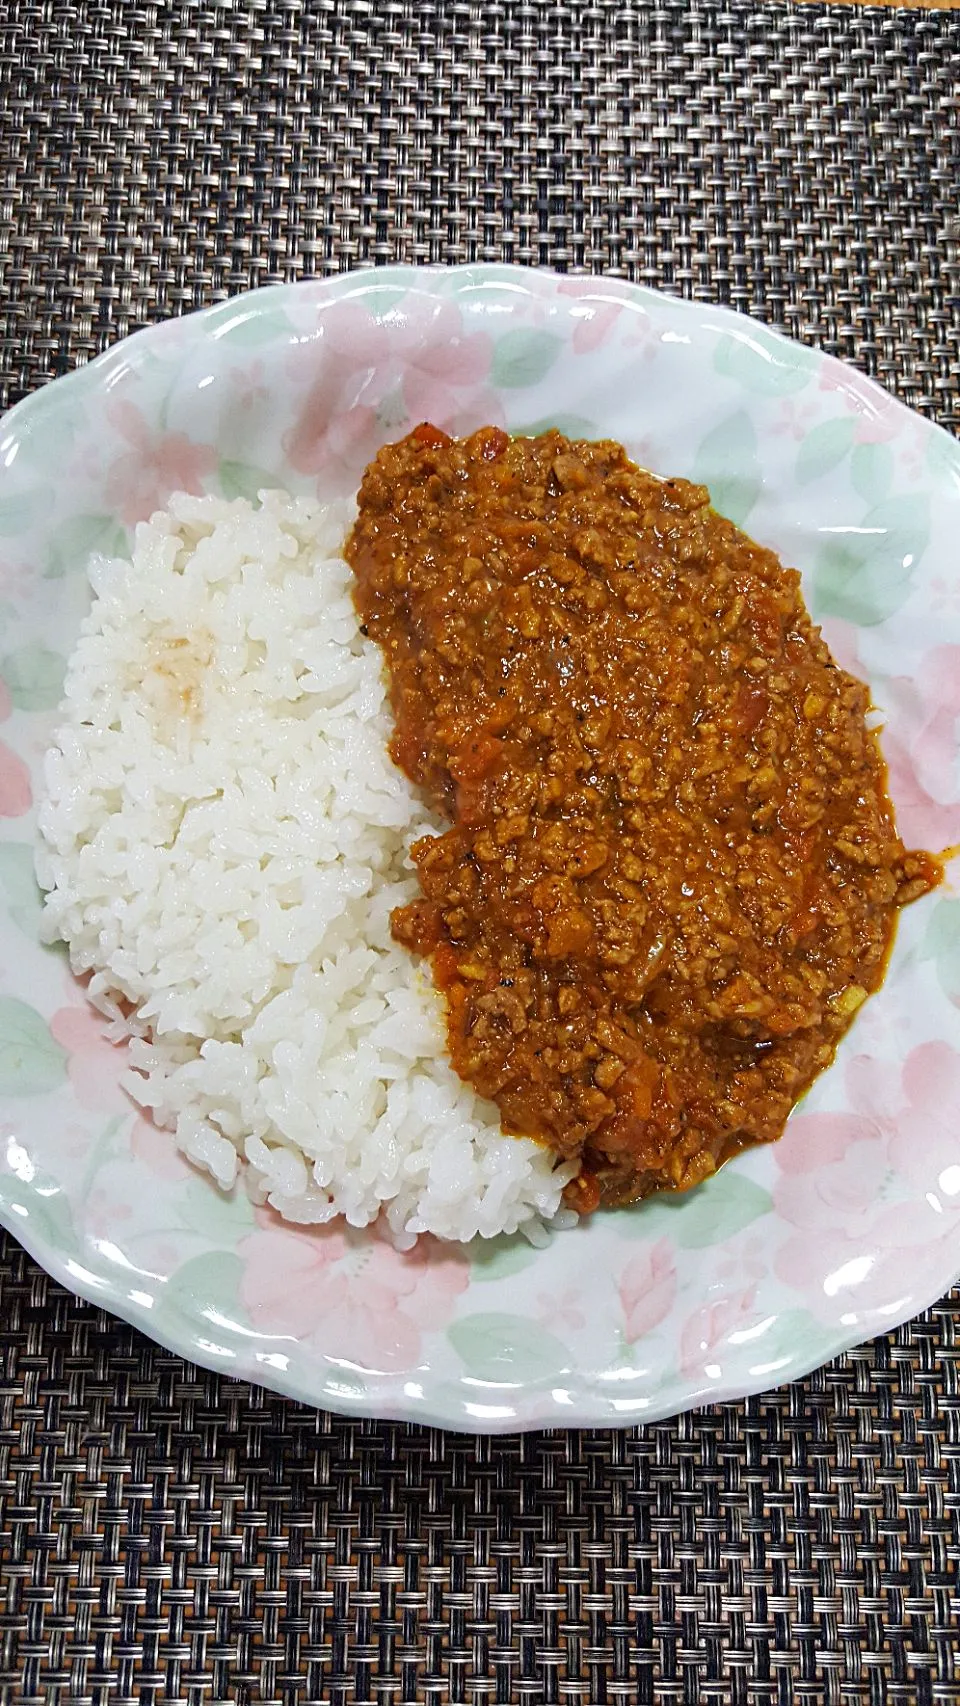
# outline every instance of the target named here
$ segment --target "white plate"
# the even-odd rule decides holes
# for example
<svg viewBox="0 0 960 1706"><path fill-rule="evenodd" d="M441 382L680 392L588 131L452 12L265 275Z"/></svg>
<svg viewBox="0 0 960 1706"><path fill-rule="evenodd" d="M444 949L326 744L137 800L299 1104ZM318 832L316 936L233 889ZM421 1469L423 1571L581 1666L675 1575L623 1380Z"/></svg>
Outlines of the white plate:
<svg viewBox="0 0 960 1706"><path fill-rule="evenodd" d="M32 803L70 649L86 602L86 554L124 547L130 525L178 488L252 494L266 482L330 496L353 490L376 447L424 418L458 432L489 422L620 439L641 464L708 483L718 507L802 570L807 599L840 661L866 676L887 719L884 742L903 839L935 850L960 840L960 455L953 441L852 370L728 312L674 300L618 282L495 267L385 270L258 292L139 334L80 372L46 387L6 416L0 437L0 1217L56 1277L184 1355L327 1408L483 1430L633 1422L776 1385L930 1304L960 1271L960 902L950 885L905 913L888 978L777 1145L744 1156L691 1196L596 1217L537 1252L520 1239L463 1251L426 1244L404 1257L372 1234L296 1231L255 1214L240 1191L225 1199L134 1114L117 1085L120 1064L57 953L38 947Z"/></svg>

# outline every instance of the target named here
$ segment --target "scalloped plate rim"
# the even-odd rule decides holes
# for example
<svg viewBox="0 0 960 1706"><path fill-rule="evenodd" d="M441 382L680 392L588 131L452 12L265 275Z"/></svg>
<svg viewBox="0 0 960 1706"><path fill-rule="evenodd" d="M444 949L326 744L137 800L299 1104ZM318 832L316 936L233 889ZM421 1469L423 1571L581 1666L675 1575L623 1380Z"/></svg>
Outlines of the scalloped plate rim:
<svg viewBox="0 0 960 1706"><path fill-rule="evenodd" d="M327 1392L322 1378L305 1384L274 1368L267 1379L238 1355L234 1364L206 1353L189 1330L179 1332L151 1317L151 1312L122 1294L111 1269L95 1282L71 1271L70 1260L11 1204L6 1179L0 1180L0 1221L45 1271L72 1293L115 1316L173 1354L211 1370L243 1379L294 1401L354 1417L369 1417L441 1427L465 1434L505 1434L542 1428L625 1427L658 1421L687 1410L738 1400L783 1387L866 1340L861 1327L844 1330L819 1320L818 1353L800 1349L787 1358L773 1386L761 1377L736 1376L705 1386L690 1381L682 1402L652 1400L634 1416L622 1419L605 1406L596 1388L582 1388L579 1400L562 1406L540 1392L536 1414L479 1420L465 1411L456 1417L431 1405L428 1386L424 1399L372 1405L367 1394L350 1404L343 1392ZM798 344L776 328L725 306L691 299L605 275L557 273L549 269L478 263L453 267L392 265L363 268L326 278L270 283L132 330L88 362L42 384L2 414L5 433L41 419L55 389L58 404L85 385L107 377L129 349L143 347L158 333L188 321L195 335L205 340L210 319L237 303L256 314L281 299L309 293L334 300L396 283L407 289L425 284L457 274L466 290L484 283L503 284L510 271L528 291L567 276L594 286L598 297L625 297L640 304L664 302L720 323L719 329L748 342L751 327L793 354L800 350L837 377L840 388L855 373L858 391L873 392L881 405L917 422L947 445L960 473L960 448L950 432L916 412L858 368L811 345ZM936 1302L960 1276L960 1248L946 1284L911 1298L909 1310L883 1329L890 1332Z"/></svg>

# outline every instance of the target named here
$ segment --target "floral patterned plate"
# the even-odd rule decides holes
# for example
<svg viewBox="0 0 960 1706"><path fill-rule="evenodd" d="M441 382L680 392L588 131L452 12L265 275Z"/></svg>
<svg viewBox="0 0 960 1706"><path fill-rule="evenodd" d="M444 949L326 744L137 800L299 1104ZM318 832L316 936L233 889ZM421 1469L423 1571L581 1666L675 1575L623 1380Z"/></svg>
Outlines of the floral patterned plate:
<svg viewBox="0 0 960 1706"><path fill-rule="evenodd" d="M119 1062L57 952L39 947L32 863L33 803L69 652L85 607L87 554L124 549L131 526L178 487L250 495L271 482L325 496L351 492L378 445L425 418L456 432L490 422L529 432L551 423L574 435L618 437L642 464L707 482L718 507L802 570L808 600L840 660L868 677L887 721L883 739L904 839L937 850L960 840L960 449L854 371L732 314L610 281L480 266L472 269L386 269L255 293L136 335L84 369L42 390L5 417L0 440L0 1217L59 1280L185 1355L324 1407L480 1430L630 1423L784 1382L855 1342L893 1327L945 1291L960 1269L960 899L950 884L905 914L888 978L777 1145L742 1157L690 1196L600 1216L536 1249L520 1238L458 1251L427 1242L402 1256L373 1234L293 1231L193 1172L118 1090Z"/></svg>

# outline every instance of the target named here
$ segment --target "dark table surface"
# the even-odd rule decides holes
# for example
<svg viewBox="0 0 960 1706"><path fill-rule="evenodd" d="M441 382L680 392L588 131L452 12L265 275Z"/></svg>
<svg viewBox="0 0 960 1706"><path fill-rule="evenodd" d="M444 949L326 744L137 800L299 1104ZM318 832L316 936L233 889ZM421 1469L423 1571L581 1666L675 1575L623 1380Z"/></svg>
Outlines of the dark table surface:
<svg viewBox="0 0 960 1706"><path fill-rule="evenodd" d="M7 1237L0 1254L0 1698L36 1706L57 1702L448 1702L918 1703L960 1701L960 1457L959 1296L788 1389L645 1428L475 1440L407 1426L338 1420L188 1365L63 1291ZM956 13L679 0L237 0L237 4L23 1L0 6L0 287L5 402L70 369L131 329L262 283L381 263L495 259L616 274L749 313L862 366L917 409L955 430L960 412L959 18Z"/></svg>

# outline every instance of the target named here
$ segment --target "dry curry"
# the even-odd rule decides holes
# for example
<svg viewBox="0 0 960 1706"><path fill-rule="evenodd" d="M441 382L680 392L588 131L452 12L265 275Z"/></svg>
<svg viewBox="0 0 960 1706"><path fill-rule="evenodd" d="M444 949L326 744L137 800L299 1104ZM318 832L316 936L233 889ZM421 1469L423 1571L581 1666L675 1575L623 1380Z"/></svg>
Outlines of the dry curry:
<svg viewBox="0 0 960 1706"><path fill-rule="evenodd" d="M491 427L458 441L426 425L380 452L365 474L348 551L362 623L384 650L394 716L393 759L451 822L450 830L413 847L423 898L393 914L394 937L429 960L446 1001L449 1055L458 1074L499 1106L504 1130L536 1138L582 1166L569 1195L582 1210L696 1184L742 1146L778 1138L794 1102L828 1063L859 1005L881 982L899 907L936 886L942 871L932 855L907 851L898 837L865 686L836 666L803 604L798 574L713 511L705 488L640 471L617 443L570 441L557 432L516 440Z"/></svg>

